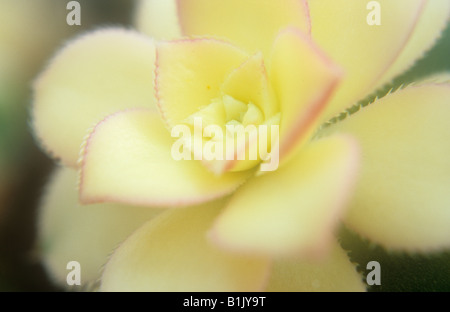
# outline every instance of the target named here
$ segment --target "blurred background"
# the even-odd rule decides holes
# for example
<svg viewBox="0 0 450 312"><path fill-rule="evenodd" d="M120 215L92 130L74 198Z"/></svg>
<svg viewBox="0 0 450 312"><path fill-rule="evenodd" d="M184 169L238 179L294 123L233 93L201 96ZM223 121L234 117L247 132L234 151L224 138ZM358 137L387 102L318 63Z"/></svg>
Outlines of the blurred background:
<svg viewBox="0 0 450 312"><path fill-rule="evenodd" d="M124 0L79 0L81 7L81 25L69 26L66 22L66 17L69 12L65 7L69 1L61 0L0 0L0 291L58 291L62 289L50 282L34 250L35 242L37 208L50 172L54 164L39 148L33 139L29 124L29 113L31 102L31 84L34 78L45 66L48 59L69 39L79 34L106 26L117 26L132 27L134 1ZM439 254L423 256L388 253L380 248L363 241L342 227L340 235L341 241L362 274L366 274L365 263L374 260L380 262L382 267L382 286L371 287L370 291L450 291L450 252L444 252ZM441 40L432 50L409 71L394 81L392 85L378 92L379 95L408 81L414 81L426 75L437 72L450 71L450 27L447 27ZM369 102L375 93L363 101Z"/></svg>
<svg viewBox="0 0 450 312"><path fill-rule="evenodd" d="M133 13L133 1L125 0L77 0L81 7L81 25L69 26L65 20L70 11L65 8L69 1L61 0L0 0L0 291L51 291L60 289L48 280L34 250L36 227L36 210L50 172L54 164L39 148L34 141L30 127L29 113L31 104L31 82L46 65L48 59L68 40L81 33L107 26L117 26L130 27Z"/></svg>

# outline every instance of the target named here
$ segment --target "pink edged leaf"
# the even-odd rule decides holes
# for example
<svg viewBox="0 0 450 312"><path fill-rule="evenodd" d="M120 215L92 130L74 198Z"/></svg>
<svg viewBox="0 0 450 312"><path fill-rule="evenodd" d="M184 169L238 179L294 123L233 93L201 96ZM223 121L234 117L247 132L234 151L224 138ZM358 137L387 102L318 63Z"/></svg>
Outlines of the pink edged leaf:
<svg viewBox="0 0 450 312"><path fill-rule="evenodd" d="M152 40L135 32L122 29L106 29L93 32L83 36L71 42L63 48L49 64L46 70L39 75L33 86L34 96L32 109L33 125L35 133L49 153L58 158L66 165L76 167L78 158L80 147L89 129L106 116L117 111L129 108L156 108L156 101L153 91L153 79L155 56L155 46Z"/></svg>
<svg viewBox="0 0 450 312"><path fill-rule="evenodd" d="M186 35L195 35L199 36L209 35L230 40L239 46L244 48L250 53L261 51L266 58L269 55L272 44L280 29L288 27L295 27L307 33L309 33L311 27L310 22L308 5L305 0L249 0L245 1L239 0L178 0L178 12L182 32Z"/></svg>
<svg viewBox="0 0 450 312"><path fill-rule="evenodd" d="M383 84L388 82L408 68L432 46L448 20L450 12L450 2L446 0L377 0L375 5L370 6L368 1L358 1L354 3L347 0L315 0L309 2L311 17L313 22L312 37L323 50L338 64L345 70L346 76L323 116L322 121L326 121L350 107ZM374 23L379 17L379 24Z"/></svg>
<svg viewBox="0 0 450 312"><path fill-rule="evenodd" d="M136 207L128 205L106 203L93 205L81 205L78 200L77 183L78 178L76 170L62 167L56 169L49 182L39 208L38 225L38 250L46 270L54 282L67 287L67 264L75 260L81 265L81 282L85 285L96 282L99 278L103 267L112 251L135 230L157 215L162 210L145 207Z"/></svg>
<svg viewBox="0 0 450 312"><path fill-rule="evenodd" d="M223 200L189 208L169 211L144 225L123 243L114 253L105 268L101 283L100 291L248 291L261 291L266 283L270 267L270 263L267 258L229 254L219 249L208 241L206 237L207 230L225 204Z"/></svg>
<svg viewBox="0 0 450 312"><path fill-rule="evenodd" d="M205 168L198 160L175 160L172 154L172 150L175 141L165 127L158 114L150 110L130 110L111 115L97 125L87 139L82 157L82 162L80 188L80 197L83 203L110 202L117 202L140 205L153 206L184 206L203 202L223 196L233 191L249 177L250 172L228 173L220 176L216 176Z"/></svg>
<svg viewBox="0 0 450 312"><path fill-rule="evenodd" d="M289 28L281 32L275 41L271 57L269 76L272 81L278 100L281 114L280 131L280 157L284 157L293 152L309 139L315 129L326 106L342 75L338 67L320 51L311 40L296 29Z"/></svg>
<svg viewBox="0 0 450 312"><path fill-rule="evenodd" d="M450 197L449 193L450 177L450 163L448 155L450 154L450 107L449 103L450 91L450 84L427 84L407 87L376 101L354 114L326 129L321 134L348 133L354 136L360 142L362 155L361 168L361 176L346 219L347 224L358 233L387 248L414 252L439 250L450 246Z"/></svg>
<svg viewBox="0 0 450 312"><path fill-rule="evenodd" d="M248 56L245 52L228 43L214 39L192 39L190 40L182 40L160 43L157 48L156 72L155 85L159 108L163 118L169 127L183 123L187 117L198 111L201 107L209 105L212 100L221 96L220 87L231 71L239 66Z"/></svg>
<svg viewBox="0 0 450 312"><path fill-rule="evenodd" d="M254 178L241 187L232 197L229 203L216 222L210 234L213 241L224 248L245 253L268 254L272 256L280 256L309 253L321 253L326 249L352 190L355 181L358 161L358 152L354 140L346 136L337 136L311 143L278 170Z"/></svg>

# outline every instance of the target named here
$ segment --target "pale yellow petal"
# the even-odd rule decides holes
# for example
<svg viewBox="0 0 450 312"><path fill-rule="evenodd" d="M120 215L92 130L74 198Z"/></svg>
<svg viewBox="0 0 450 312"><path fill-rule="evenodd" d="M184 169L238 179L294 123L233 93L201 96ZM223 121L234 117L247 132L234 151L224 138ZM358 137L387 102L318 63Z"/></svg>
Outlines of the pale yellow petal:
<svg viewBox="0 0 450 312"><path fill-rule="evenodd" d="M155 39L162 40L169 40L179 38L182 36L178 18L177 0L140 0L136 6L135 17L134 16L136 26L139 31Z"/></svg>
<svg viewBox="0 0 450 312"><path fill-rule="evenodd" d="M169 126L177 125L183 122L187 117L196 112L203 106L210 104L212 100L220 96L220 87L231 71L239 66L248 57L246 53L230 44L214 39L194 39L160 43L157 48L156 75L156 89L159 107L163 117Z"/></svg>
<svg viewBox="0 0 450 312"><path fill-rule="evenodd" d="M126 108L143 107L156 107L156 102L153 91L155 48L152 40L132 31L117 29L105 29L84 35L65 46L50 63L47 69L39 76L34 85L34 98L32 110L34 130L38 138L42 140L43 146L54 156L61 159L65 165L75 166L79 155L79 150L88 129L107 115Z"/></svg>
<svg viewBox="0 0 450 312"><path fill-rule="evenodd" d="M115 204L83 205L78 204L77 181L77 174L75 170L66 168L58 168L53 175L39 210L38 233L38 251L49 274L56 283L67 286L66 277L71 272L67 268L67 264L71 261L79 262L81 269L81 287L89 288L89 284L94 282L100 277L101 269L114 249L137 228L155 216L160 210L156 209L135 207Z"/></svg>
<svg viewBox="0 0 450 312"><path fill-rule="evenodd" d="M221 86L221 92L225 95L224 104L226 112L226 119L223 125L228 121L233 120L241 120L243 126L251 125L249 129L253 126L257 127L277 114L279 110L277 99L268 77L262 54L258 53L251 56L242 64L228 75ZM238 140L233 159L229 160L206 163L204 164L214 172L220 172L227 170L238 171L255 167L260 161L259 157L251 158L249 151L257 149L259 144L256 135L253 139L243 140ZM242 111L247 112L241 118ZM226 152L226 145L223 150ZM257 133L256 129L253 133Z"/></svg>
<svg viewBox="0 0 450 312"><path fill-rule="evenodd" d="M260 291L268 276L269 262L263 258L234 255L220 250L206 239L206 232L222 207L224 202L213 202L202 206L177 210L173 210L146 224L122 244L115 252L106 266L102 279L101 290L106 291Z"/></svg>
<svg viewBox="0 0 450 312"><path fill-rule="evenodd" d="M395 61L379 80L377 83L376 87L381 87L384 83L388 83L396 76L402 73L414 64L414 62L424 55L426 51L432 47L438 38L438 36L445 27L450 17L450 1L446 0L428 0L410 38L398 57Z"/></svg>
<svg viewBox="0 0 450 312"><path fill-rule="evenodd" d="M218 177L209 171L198 160L174 160L172 153L172 147L176 140L165 127L157 112L149 110L138 109L117 113L108 117L97 125L87 140L83 155L80 188L81 200L86 203L105 202L120 202L140 205L161 206L186 205L203 202L220 197L235 190L249 176L249 172L233 173L228 173Z"/></svg>
<svg viewBox="0 0 450 312"><path fill-rule="evenodd" d="M310 28L309 12L306 1L302 0L249 0L245 1L239 0L184 0L178 2L179 15L182 32L187 35L210 35L230 40L251 53L261 51L265 57L269 55L274 39L280 30L287 27L295 27L309 34Z"/></svg>
<svg viewBox="0 0 450 312"><path fill-rule="evenodd" d="M363 282L363 278L357 273L355 265L351 263L345 251L340 247L338 243L334 242L332 249L328 255L322 259L307 260L295 259L276 261L273 265L271 275L266 290L270 292L358 292L365 291L366 288Z"/></svg>
<svg viewBox="0 0 450 312"><path fill-rule="evenodd" d="M295 29L290 28L280 33L275 42L273 51L271 56L269 76L272 81L278 100L281 114L280 131L280 152L281 158L293 152L307 140L314 130L330 98L340 79L341 72L325 54L307 37Z"/></svg>
<svg viewBox="0 0 450 312"><path fill-rule="evenodd" d="M221 87L223 94L229 95L243 103L247 104L251 103L259 107L264 114L265 120L271 117L279 111L278 103L272 87L269 80L265 64L263 59L262 54L258 53L250 57L240 66L231 72L229 76L224 81Z"/></svg>
<svg viewBox="0 0 450 312"><path fill-rule="evenodd" d="M331 1L321 0L313 0L309 1L312 23L312 37L330 56L333 60L344 68L346 77L326 113L326 120L352 105L379 86L381 80L386 81L406 68L412 62L423 54L424 50L428 49L437 37L445 22L449 4L447 0L430 1L424 0L385 0L373 1L380 4L381 25L369 25L367 20L376 8L367 9L369 1L359 1L335 0Z"/></svg>
<svg viewBox="0 0 450 312"><path fill-rule="evenodd" d="M211 238L220 245L228 249L262 254L279 255L303 253L308 252L319 253L325 250L342 213L355 181L358 155L354 140L346 136L338 136L315 142L304 149L278 170L252 179L243 186L234 194L226 208L215 223L211 233Z"/></svg>
<svg viewBox="0 0 450 312"><path fill-rule="evenodd" d="M379 100L344 120L325 130L326 133L350 133L359 140L362 151L362 163L361 178L346 219L349 226L364 236L388 248L394 248L411 251L427 251L450 247L450 160L450 121L450 85L436 85L414 86L398 91Z"/></svg>

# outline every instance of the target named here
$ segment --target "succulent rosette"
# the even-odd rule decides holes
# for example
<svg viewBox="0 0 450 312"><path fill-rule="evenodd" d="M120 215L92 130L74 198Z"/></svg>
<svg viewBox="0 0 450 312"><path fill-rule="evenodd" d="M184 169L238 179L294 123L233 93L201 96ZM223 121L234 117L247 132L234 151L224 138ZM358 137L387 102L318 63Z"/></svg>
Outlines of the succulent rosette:
<svg viewBox="0 0 450 312"><path fill-rule="evenodd" d="M436 42L450 15L450 2L418 0L379 1L383 9L382 24L371 26L366 23L366 1L324 0L226 0L141 1L136 16L138 31L113 28L88 33L64 46L34 83L33 127L45 150L63 164L55 173L41 207L40 237L44 262L57 280L65 281L67 261L80 261L84 282L100 279L100 290L193 291L234 291L365 290L364 283L334 236L341 221L358 234L386 248L411 252L437 251L450 246L450 164L447 157L450 151L450 84L436 78L399 89L360 109L348 109L413 65ZM268 157L248 161L245 157L255 140L242 140L231 160L173 159L174 127L182 125L196 131L195 118L201 118L203 132L208 125L279 126L279 136L268 147L279 152L279 165L269 171L261 170ZM195 155L212 140L206 140L188 152ZM342 112L346 118L329 120Z"/></svg>

